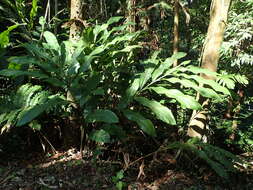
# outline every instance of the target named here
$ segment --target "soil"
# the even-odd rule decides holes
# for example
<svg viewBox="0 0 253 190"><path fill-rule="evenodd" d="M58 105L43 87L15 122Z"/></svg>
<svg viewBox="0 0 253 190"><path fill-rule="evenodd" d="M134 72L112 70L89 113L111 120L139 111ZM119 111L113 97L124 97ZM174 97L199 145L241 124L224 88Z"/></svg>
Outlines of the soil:
<svg viewBox="0 0 253 190"><path fill-rule="evenodd" d="M214 172L207 167L199 165L198 169L185 168L169 155L160 155L152 159L143 159L127 167L129 163L129 155L125 154L124 159L120 160L111 160L94 159L94 156L85 156L82 160L79 152L73 148L68 150L56 152L55 154L46 154L31 153L26 156L22 155L22 159L16 155L0 154L0 190L49 190L53 189L62 190L111 190L115 189L140 190L176 190L187 189L192 190L205 189L209 190L216 189L253 189L253 175L249 173L245 172L238 173L231 175L230 179L226 181L217 176ZM118 172L125 168L124 173Z"/></svg>

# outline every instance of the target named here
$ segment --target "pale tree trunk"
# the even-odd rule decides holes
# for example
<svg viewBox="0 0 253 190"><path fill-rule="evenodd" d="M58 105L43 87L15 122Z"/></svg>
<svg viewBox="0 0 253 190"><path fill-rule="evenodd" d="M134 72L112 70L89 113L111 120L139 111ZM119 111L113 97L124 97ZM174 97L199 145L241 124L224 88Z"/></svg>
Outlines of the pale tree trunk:
<svg viewBox="0 0 253 190"><path fill-rule="evenodd" d="M173 54L179 53L178 52L179 36L179 0L175 0L174 3L174 22L173 33L174 37L173 42ZM173 64L174 67L178 65L177 59Z"/></svg>
<svg viewBox="0 0 253 190"><path fill-rule="evenodd" d="M68 119L69 119L69 123L65 126L63 127L64 137L64 146L68 147L69 146L77 145L80 141L79 140L79 128L83 128L81 126L81 121L79 115L79 111L80 113L79 107L75 100L75 99L70 90L71 86L71 80L69 85L68 83L67 97L67 101L71 102L72 109L71 110L71 114ZM70 30L69 39L72 43L76 43L80 40L83 27L82 20L83 22L82 13L82 0L71 0L70 9ZM74 53L74 46L73 48L70 53ZM81 130L82 136L83 134Z"/></svg>
<svg viewBox="0 0 253 190"><path fill-rule="evenodd" d="M210 11L210 21L207 34L204 45L203 50L201 62L201 67L212 71L216 72L219 59L219 53L220 49L223 39L227 18L229 7L232 0L212 0ZM199 98L203 106L203 110L193 113L189 126L187 134L191 137L197 137L203 140L203 141L207 141L207 137L209 133L208 122L208 116L209 100L203 98ZM206 79L214 80L214 78L210 76L202 74L202 77Z"/></svg>
<svg viewBox="0 0 253 190"><path fill-rule="evenodd" d="M79 40L81 36L82 28L83 26L81 21L83 21L82 6L82 0L71 0L71 4L70 21L71 19L70 34L69 39L74 42L78 41Z"/></svg>

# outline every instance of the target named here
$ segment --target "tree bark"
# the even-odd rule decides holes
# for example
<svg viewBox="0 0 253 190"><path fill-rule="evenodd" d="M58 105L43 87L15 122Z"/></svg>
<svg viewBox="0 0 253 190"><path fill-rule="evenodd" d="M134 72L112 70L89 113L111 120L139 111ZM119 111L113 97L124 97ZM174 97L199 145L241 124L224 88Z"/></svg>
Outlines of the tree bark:
<svg viewBox="0 0 253 190"><path fill-rule="evenodd" d="M174 5L174 23L173 32L174 36L173 43L173 54L179 53L178 52L179 36L179 0L175 0ZM178 61L176 60L173 64L174 68L175 67L178 65Z"/></svg>
<svg viewBox="0 0 253 190"><path fill-rule="evenodd" d="M229 7L232 0L212 0L210 11L210 21L207 34L204 45L203 50L201 61L201 67L215 72L217 71L217 69L219 58L219 53L220 49L223 39L227 18ZM187 135L191 137L197 137L203 140L203 141L207 141L207 137L209 133L208 122L208 116L209 100L200 97L200 102L203 106L203 110L197 112L193 112L193 114L189 124L189 129L188 127ZM201 76L206 79L214 80L214 77L203 74Z"/></svg>
<svg viewBox="0 0 253 190"><path fill-rule="evenodd" d="M70 6L71 10L70 15L70 19L72 22L70 23L72 23L70 27L70 34L69 39L73 42L75 42L79 40L81 36L82 28L83 27L81 21L83 20L82 7L82 0L71 0L71 4Z"/></svg>
<svg viewBox="0 0 253 190"><path fill-rule="evenodd" d="M77 145L80 141L79 140L80 133L79 131L81 127L82 129L80 122L80 118L78 114L80 112L78 104L77 105L75 99L71 91L71 84L68 84L68 89L66 93L67 97L67 99L70 103L72 107L70 115L68 119L68 123L63 127L64 139L63 146L66 147L73 146ZM71 0L70 9L70 29L69 40L74 43L78 42L80 40L83 27L82 20L83 22L82 5L82 0ZM70 51L74 52L74 48Z"/></svg>
<svg viewBox="0 0 253 190"><path fill-rule="evenodd" d="M128 0L128 17L127 15L128 19L126 19L130 22L136 23L136 0ZM136 30L136 25L129 25L128 31L129 30L131 32L135 32Z"/></svg>

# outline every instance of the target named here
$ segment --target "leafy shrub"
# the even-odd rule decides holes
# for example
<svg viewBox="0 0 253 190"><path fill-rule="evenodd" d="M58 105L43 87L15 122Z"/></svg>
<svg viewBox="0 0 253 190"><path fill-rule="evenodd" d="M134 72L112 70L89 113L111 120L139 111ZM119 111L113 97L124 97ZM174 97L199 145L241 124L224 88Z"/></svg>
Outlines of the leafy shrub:
<svg viewBox="0 0 253 190"><path fill-rule="evenodd" d="M0 71L0 75L10 77L27 76L32 83L38 83L41 85L47 84L47 88L50 93L42 90L40 86L28 84L21 87L18 91L20 96L23 97L28 103L16 101L17 97L11 97L8 103L12 103L17 110L8 110L2 112L6 116L0 121L19 125L23 125L30 122L45 111L46 107L55 106L55 101L48 101L52 98L61 97L64 101L56 105L65 105L65 111L69 116L77 113L77 118L81 124L98 122L107 123L118 123L118 117L110 110L106 109L107 105L101 106L105 99L101 98L107 96L108 91L112 91L115 86L111 84L119 78L117 70L130 60L133 55L133 50L141 46L130 44L140 33L128 33L124 32L127 25L112 27L111 25L121 20L121 17L113 17L104 24L86 28L81 39L78 43L73 43L69 41L65 41L59 44L55 35L48 31L44 33L45 42L41 44L37 42L27 43L23 45L30 54L23 56L11 57L9 60L10 64L19 65L19 69L11 67ZM25 98L29 98L29 95L35 98L42 95L43 99L34 100L33 98L26 100ZM93 137L99 138L98 135L105 134L99 130ZM36 91L39 95L33 95Z"/></svg>
<svg viewBox="0 0 253 190"><path fill-rule="evenodd" d="M200 142L198 139L191 139L184 143L176 142L168 145L167 148L170 149L178 149L191 152L199 158L203 160L221 177L228 179L230 171L231 172L235 172L236 170L236 164L244 162L242 160L237 157L233 154L227 151L216 146L215 146L209 144Z"/></svg>
<svg viewBox="0 0 253 190"><path fill-rule="evenodd" d="M152 136L156 136L155 128L151 120L144 117L138 110L138 106L134 106L133 102L137 103L142 106L147 107L155 117L169 125L176 125L176 121L175 116L170 108L173 104L177 104L182 109L188 109L197 110L201 109L201 105L196 101L194 92L198 92L202 96L218 101L222 101L222 96L229 96L230 94L229 90L215 81L205 79L197 75L201 73L215 76L216 77L221 77L221 75L207 70L189 65L190 61L185 61L176 67L172 67L174 61L183 58L186 54L182 52L174 55L171 57L164 60L157 59L158 52L156 52L151 59L149 59L143 62L144 71L136 74L130 86L127 90L120 103L119 108L128 119L137 123L143 131ZM141 110L147 110L142 108ZM151 115L150 113L145 115Z"/></svg>

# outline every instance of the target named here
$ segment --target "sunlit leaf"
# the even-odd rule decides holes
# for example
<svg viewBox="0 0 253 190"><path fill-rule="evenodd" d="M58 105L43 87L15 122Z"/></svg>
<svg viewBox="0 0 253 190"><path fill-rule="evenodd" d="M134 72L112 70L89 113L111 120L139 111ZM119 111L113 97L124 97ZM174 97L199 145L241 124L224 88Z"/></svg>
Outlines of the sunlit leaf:
<svg viewBox="0 0 253 190"><path fill-rule="evenodd" d="M151 109L151 110L157 117L159 119L169 124L174 125L176 124L176 121L170 109L169 109L163 105L156 101L152 100L148 100L147 98L141 97L136 97L135 100L139 102L141 104Z"/></svg>
<svg viewBox="0 0 253 190"><path fill-rule="evenodd" d="M156 93L165 95L170 98L176 99L180 104L182 108L186 108L190 109L197 110L201 109L201 105L196 101L194 97L187 95L186 95L180 91L176 89L167 89L163 87L152 87L150 88L156 92Z"/></svg>

